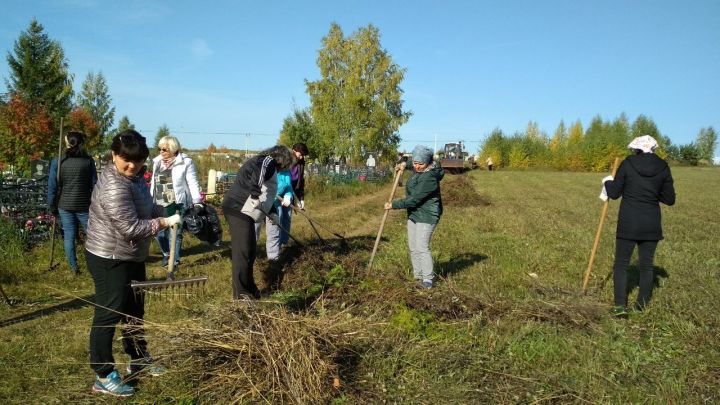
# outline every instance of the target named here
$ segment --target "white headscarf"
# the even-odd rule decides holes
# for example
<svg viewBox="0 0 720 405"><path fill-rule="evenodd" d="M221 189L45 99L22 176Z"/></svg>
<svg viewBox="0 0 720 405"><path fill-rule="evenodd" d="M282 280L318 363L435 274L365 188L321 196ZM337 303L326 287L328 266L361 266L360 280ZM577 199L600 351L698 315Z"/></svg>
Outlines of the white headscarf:
<svg viewBox="0 0 720 405"><path fill-rule="evenodd" d="M628 148L640 150L644 153L653 153L655 149L658 145L657 141L649 135L644 135L634 139L628 144Z"/></svg>

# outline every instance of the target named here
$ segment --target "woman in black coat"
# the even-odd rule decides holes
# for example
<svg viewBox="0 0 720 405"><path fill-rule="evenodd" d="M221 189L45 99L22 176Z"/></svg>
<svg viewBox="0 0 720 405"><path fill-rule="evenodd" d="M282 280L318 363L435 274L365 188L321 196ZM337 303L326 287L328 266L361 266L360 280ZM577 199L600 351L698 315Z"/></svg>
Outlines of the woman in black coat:
<svg viewBox="0 0 720 405"><path fill-rule="evenodd" d="M670 168L665 161L653 153L658 144L649 134L634 139L628 146L635 153L624 160L618 169L615 178L608 176L603 181L608 197L615 200L622 196L617 224L615 260L613 269L614 289L614 307L611 312L617 316L627 316L627 270L634 247L638 245L639 291L634 309L640 311L644 309L651 297L654 279L653 260L658 241L663 239L660 202L670 206L675 203L675 192Z"/></svg>

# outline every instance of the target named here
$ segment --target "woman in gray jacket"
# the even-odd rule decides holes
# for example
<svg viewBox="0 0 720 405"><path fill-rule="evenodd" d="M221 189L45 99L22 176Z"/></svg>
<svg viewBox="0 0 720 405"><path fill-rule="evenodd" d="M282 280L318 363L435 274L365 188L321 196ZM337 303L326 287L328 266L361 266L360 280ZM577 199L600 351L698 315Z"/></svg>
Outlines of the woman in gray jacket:
<svg viewBox="0 0 720 405"><path fill-rule="evenodd" d="M178 214L164 218L160 217L163 207L154 204L143 176L143 165L149 153L144 136L133 130L127 130L114 137L111 147L113 163L104 169L93 191L89 213L87 239L85 244L87 265L95 285L95 309L90 336L90 354L91 366L96 374L93 391L118 396L129 396L134 394L133 387L124 383L115 367L112 351L112 344L116 323L123 322L122 341L124 350L131 358L127 373L135 374L147 367L151 374L161 372L160 368L151 365L152 359L148 353L142 323L144 312L144 297L134 295L130 287L131 280L142 281L146 279L145 261L152 238L161 230L182 222Z"/></svg>

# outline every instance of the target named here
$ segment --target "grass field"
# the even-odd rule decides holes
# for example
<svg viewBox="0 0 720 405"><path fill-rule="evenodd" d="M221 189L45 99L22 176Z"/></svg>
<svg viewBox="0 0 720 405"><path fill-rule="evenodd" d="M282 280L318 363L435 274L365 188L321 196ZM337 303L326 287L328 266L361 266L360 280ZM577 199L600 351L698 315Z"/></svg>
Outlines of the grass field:
<svg viewBox="0 0 720 405"><path fill-rule="evenodd" d="M665 238L656 254L657 287L648 310L621 321L607 315L612 299L611 271L618 201L611 202L587 296L579 292L599 220L601 202L597 197L603 175L584 173L476 171L460 176L446 176L442 184L445 213L433 238L432 249L440 281L433 291L413 290L402 211L391 211L372 271L365 270L390 186L361 185L307 193L308 214L348 240L344 246L323 229L318 229L331 246L322 249L305 219L295 215L292 234L309 245L287 249L285 277L281 290L248 309L231 305L230 265L227 228L222 249L206 247L187 236L180 276L209 275L209 282L201 295L150 297L146 310L147 330L151 350L169 369L163 377L141 379L132 401L140 403L306 402L371 403L720 403L720 255L719 208L720 169L674 168L677 205L662 208ZM86 272L75 278L64 263L56 272L46 273L51 244L45 243L22 258L6 259L3 286L16 305L0 305L0 403L95 403L105 399L89 393L93 375L88 365L88 334L92 316L93 283ZM219 311L249 312L248 318L272 317L281 335L265 335L279 339L289 330L302 351L306 330L330 334L323 345L336 345L342 354L319 361L337 363L315 369L317 397L283 391L281 384L268 391L243 376L223 375L228 385L209 387L210 371L197 366L203 361L194 357L203 342L186 340L212 336L231 345L233 338ZM241 374L252 374L262 359L240 357L222 366ZM163 277L159 254L154 246L147 266L150 276ZM260 280L265 260L256 263L256 280ZM127 362L117 341L116 361ZM242 332L242 322L232 327Z"/></svg>

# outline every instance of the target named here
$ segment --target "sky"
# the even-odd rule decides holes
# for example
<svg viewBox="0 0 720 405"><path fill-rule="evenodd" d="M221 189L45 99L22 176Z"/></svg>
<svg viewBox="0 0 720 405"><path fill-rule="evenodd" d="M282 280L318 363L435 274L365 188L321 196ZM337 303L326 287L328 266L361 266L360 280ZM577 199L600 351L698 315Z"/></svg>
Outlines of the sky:
<svg viewBox="0 0 720 405"><path fill-rule="evenodd" d="M197 1L5 0L0 17L0 49L6 57L21 32L36 18L49 36L63 45L77 91L88 72L103 72L116 110L116 123L124 115L148 138L153 139L159 127L166 124L185 148L198 149L212 144L237 149L261 149L276 143L283 121L294 109L310 106L304 81L320 79L316 60L321 41L335 21L347 36L370 23L380 30L381 44L397 65L407 70L402 84L404 108L412 112L410 120L400 128L401 149L410 150L417 144L440 148L447 142L464 141L473 154L495 127L507 134L525 130L530 120L551 137L561 120L567 125L579 120L585 128L596 115L609 122L624 113L632 122L640 113L653 119L661 133L678 145L694 141L701 128L720 128L720 0L507 0L501 1L457 0ZM0 60L1 93L9 72L5 57Z"/></svg>

